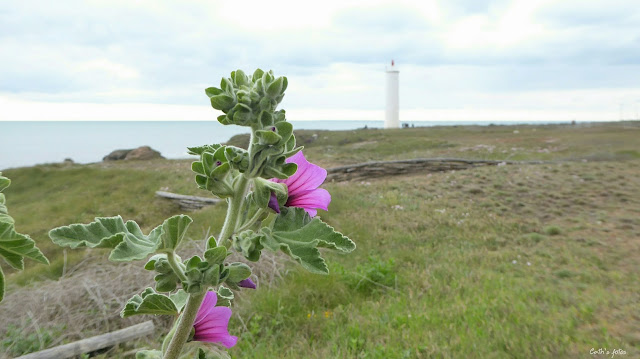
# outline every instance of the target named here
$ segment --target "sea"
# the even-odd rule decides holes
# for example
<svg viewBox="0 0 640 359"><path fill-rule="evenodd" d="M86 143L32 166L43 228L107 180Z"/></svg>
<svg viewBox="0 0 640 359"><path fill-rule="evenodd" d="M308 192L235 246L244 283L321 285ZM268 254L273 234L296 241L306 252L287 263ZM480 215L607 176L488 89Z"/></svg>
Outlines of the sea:
<svg viewBox="0 0 640 359"><path fill-rule="evenodd" d="M130 149L146 145L160 152L164 157L172 159L194 158L187 153L187 147L224 142L235 135L249 132L246 127L232 126L224 126L215 121L0 121L0 170L11 168L61 162L68 158L77 163L89 163L101 161L104 156L117 149ZM363 128L383 128L383 121L320 121L291 121L295 129L324 130L351 130ZM477 125L489 125L491 122L467 121L413 121L408 124L418 127L428 126ZM516 122L500 121L503 125L522 123Z"/></svg>

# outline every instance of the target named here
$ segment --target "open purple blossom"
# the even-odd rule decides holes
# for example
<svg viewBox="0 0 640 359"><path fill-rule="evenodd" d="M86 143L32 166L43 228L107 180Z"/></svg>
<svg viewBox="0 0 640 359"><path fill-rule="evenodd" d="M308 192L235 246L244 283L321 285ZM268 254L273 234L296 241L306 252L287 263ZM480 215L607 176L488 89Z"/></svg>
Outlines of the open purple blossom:
<svg viewBox="0 0 640 359"><path fill-rule="evenodd" d="M198 341L216 343L220 343L229 349L237 343L238 338L229 334L228 329L228 325L232 312L230 308L222 306L216 308L217 298L217 293L208 291L202 304L199 309L194 322L195 333L193 339L194 341Z"/></svg>
<svg viewBox="0 0 640 359"><path fill-rule="evenodd" d="M288 189L288 199L284 206L302 208L312 217L317 214L317 209L327 210L331 199L329 192L322 188L318 188L324 181L327 175L327 171L321 167L307 161L302 152L299 152L285 161L288 163L296 163L298 167L296 172L287 179L272 179L272 181L286 184ZM272 193L268 206L278 213L280 213L280 211L276 196Z"/></svg>

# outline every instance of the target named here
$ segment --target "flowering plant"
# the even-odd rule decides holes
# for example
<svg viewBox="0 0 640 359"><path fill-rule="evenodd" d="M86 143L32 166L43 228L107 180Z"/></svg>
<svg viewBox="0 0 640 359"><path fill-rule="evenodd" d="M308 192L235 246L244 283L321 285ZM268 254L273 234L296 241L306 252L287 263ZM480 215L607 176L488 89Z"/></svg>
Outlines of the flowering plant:
<svg viewBox="0 0 640 359"><path fill-rule="evenodd" d="M199 157L192 165L196 183L200 188L226 200L228 204L226 217L218 238L209 237L204 254L183 260L177 252L193 219L185 215L172 216L145 235L134 221L125 221L120 217L98 217L90 224L74 224L53 229L48 234L55 244L71 247L111 248L109 259L116 262L148 259L144 269L156 272L154 288L148 288L128 301L121 313L122 317L146 314L179 316L165 340L162 350L138 351L137 358L177 359L188 341L217 343L231 349L239 339L230 334L227 329L234 292L243 288L255 289L256 285L250 278L253 269L244 262L230 262L228 258L232 251L238 252L249 261L258 261L263 250L282 251L313 273L328 274L328 268L321 255L320 248L346 253L355 250L355 243L321 220L317 215L317 209L327 210L331 197L326 190L318 188L326 178L326 170L307 161L296 143L292 125L286 121L285 110L276 110L287 87L287 79L258 69L250 77L240 70L232 72L230 78L223 78L219 88L211 87L205 90L213 108L224 112L217 118L220 124L246 126L252 131L248 149L218 144L190 147L188 152ZM197 358L206 358L216 353L203 345L198 349Z"/></svg>
<svg viewBox="0 0 640 359"><path fill-rule="evenodd" d="M48 260L40 250L35 246L35 241L27 235L16 232L14 224L14 220L9 214L4 193L1 192L11 185L11 180L6 177L2 176L2 172L0 172L0 257L3 257L6 263L13 268L17 270L24 270L24 258L28 258L35 261L45 264L49 264ZM4 274L0 266L0 301L4 299L5 285Z"/></svg>

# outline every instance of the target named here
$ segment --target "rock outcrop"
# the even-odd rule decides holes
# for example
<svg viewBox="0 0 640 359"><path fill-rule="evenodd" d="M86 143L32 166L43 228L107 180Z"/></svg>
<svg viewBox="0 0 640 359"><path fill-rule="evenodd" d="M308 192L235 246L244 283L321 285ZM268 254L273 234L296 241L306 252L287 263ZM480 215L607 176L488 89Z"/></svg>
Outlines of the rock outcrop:
<svg viewBox="0 0 640 359"><path fill-rule="evenodd" d="M165 158L158 151L154 150L148 146L142 146L132 150L125 156L124 160L148 160L160 158Z"/></svg>
<svg viewBox="0 0 640 359"><path fill-rule="evenodd" d="M127 149L120 149L122 150L117 150L113 151L109 154L107 156L103 157L103 161L109 161L124 160L127 154L133 150Z"/></svg>
<svg viewBox="0 0 640 359"><path fill-rule="evenodd" d="M133 160L149 160L159 158L165 158L157 151L148 146L142 146L135 149L123 149L115 150L103 158L103 161Z"/></svg>

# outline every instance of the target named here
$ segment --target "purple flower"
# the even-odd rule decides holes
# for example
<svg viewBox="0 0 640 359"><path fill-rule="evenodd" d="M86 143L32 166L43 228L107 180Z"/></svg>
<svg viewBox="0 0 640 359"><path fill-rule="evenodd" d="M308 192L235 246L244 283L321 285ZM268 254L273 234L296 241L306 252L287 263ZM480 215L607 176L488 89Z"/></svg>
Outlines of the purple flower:
<svg viewBox="0 0 640 359"><path fill-rule="evenodd" d="M240 287L246 288L255 289L256 289L256 285L251 279L247 278L247 279L241 281L236 284Z"/></svg>
<svg viewBox="0 0 640 359"><path fill-rule="evenodd" d="M198 341L216 343L220 343L229 349L237 343L238 337L229 335L228 328L228 323L232 313L231 309L223 306L219 307L215 306L217 302L217 294L209 290L206 295L204 300L196 316L194 323L195 332L193 340Z"/></svg>
<svg viewBox="0 0 640 359"><path fill-rule="evenodd" d="M331 195L324 189L318 188L324 181L327 175L327 171L321 167L307 161L302 152L299 152L285 161L288 163L296 163L298 166L297 171L291 176L285 180L277 179L272 179L272 181L286 184L288 188L288 199L284 206L302 208L312 217L317 214L317 209L328 210L328 206L331 200ZM268 206L278 213L280 213L280 211L276 196L272 193Z"/></svg>

